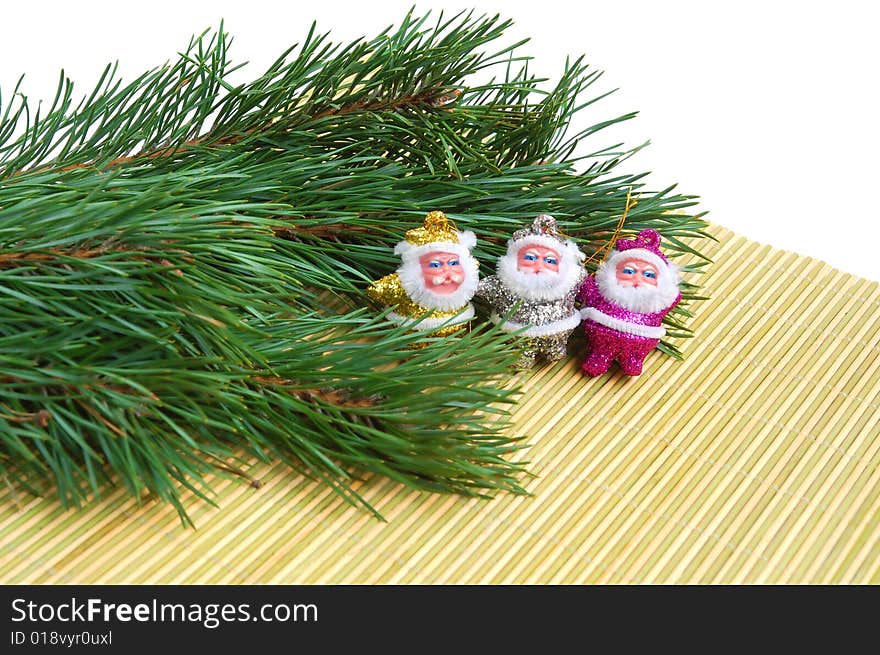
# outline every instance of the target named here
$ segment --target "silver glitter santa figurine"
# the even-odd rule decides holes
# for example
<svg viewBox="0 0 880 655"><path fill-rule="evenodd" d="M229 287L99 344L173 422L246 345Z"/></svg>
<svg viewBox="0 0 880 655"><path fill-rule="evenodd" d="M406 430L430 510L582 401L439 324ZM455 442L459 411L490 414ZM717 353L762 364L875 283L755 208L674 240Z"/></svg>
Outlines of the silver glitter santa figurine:
<svg viewBox="0 0 880 655"><path fill-rule="evenodd" d="M497 274L480 280L476 295L487 300L492 307L491 320L508 332L521 331L523 351L517 366L523 369L532 366L540 358L551 362L565 357L568 337L580 322L580 314L574 305L576 293L586 273L582 266L585 256L574 243L559 234L555 218L543 214L536 217L529 227L516 231L508 243L507 253L497 261Z"/></svg>
<svg viewBox="0 0 880 655"><path fill-rule="evenodd" d="M635 376L641 373L644 359L659 343L665 332L662 323L664 316L676 306L681 298L678 269L660 251L660 236L653 228L640 231L636 239L620 239L605 261L598 268L595 274L585 279L577 295L577 300L583 304L581 311L587 343L587 355L581 369L588 375L597 376L606 373L615 359L625 375Z"/></svg>

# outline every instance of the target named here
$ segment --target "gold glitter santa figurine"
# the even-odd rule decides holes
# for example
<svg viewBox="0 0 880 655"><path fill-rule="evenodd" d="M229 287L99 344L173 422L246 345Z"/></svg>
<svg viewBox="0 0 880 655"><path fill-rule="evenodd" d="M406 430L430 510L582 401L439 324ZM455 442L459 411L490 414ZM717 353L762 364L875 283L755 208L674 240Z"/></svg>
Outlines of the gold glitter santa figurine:
<svg viewBox="0 0 880 655"><path fill-rule="evenodd" d="M566 345L570 334L580 323L580 313L575 307L575 296L585 275L583 264L585 257L574 242L559 233L555 219L549 215L542 214L536 217L531 225L513 233L506 254L499 258L496 275L484 278L479 284L477 295L487 300L492 307L493 312L490 319L506 332L518 331L522 338L522 355L516 365L520 368L531 367L540 358L550 362L566 357Z"/></svg>
<svg viewBox="0 0 880 655"><path fill-rule="evenodd" d="M373 300L393 309L387 317L396 323L432 336L444 336L466 328L475 311L470 301L476 291L479 279L478 262L469 252L477 241L472 231L459 232L442 211L432 211L425 217L423 227L406 231L405 239L396 245L394 252L401 257L402 264L397 271L374 282L367 290L367 295Z"/></svg>

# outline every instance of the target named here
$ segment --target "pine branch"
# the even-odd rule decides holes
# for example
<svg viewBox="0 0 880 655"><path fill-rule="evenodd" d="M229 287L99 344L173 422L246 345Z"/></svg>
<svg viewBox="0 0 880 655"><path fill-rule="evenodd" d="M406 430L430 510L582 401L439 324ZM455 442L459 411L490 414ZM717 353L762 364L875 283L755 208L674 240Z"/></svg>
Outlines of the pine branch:
<svg viewBox="0 0 880 655"><path fill-rule="evenodd" d="M480 238L476 255L487 263L502 253L510 233L538 213L552 213L588 255L601 250L615 232L628 192L640 200L627 214L626 234L650 226L660 230L673 253L694 253L691 241L705 237L702 218L688 213L697 198L645 187L644 174L619 173L619 165L640 149L617 146L580 154L596 133L635 114L610 119L570 136L566 131L572 116L604 95L582 98L600 76L579 59L567 63L558 83L548 91L517 52L522 43L497 47L510 21L468 14L435 21L410 15L375 38L338 46L312 28L301 45L292 47L254 81L236 86L229 83L228 37L222 30L195 38L179 59L123 84L109 65L93 92L74 105L73 84L63 76L49 112L33 111L17 85L11 102L0 106L0 468L6 480L37 490L51 479L63 501L77 505L108 483L120 482L139 498L143 489L183 510L181 488L210 500L207 473L241 476L248 457L279 458L334 487L349 502L366 504L351 485L352 475L372 471L421 489L480 495L522 490L523 464L511 460L522 443L508 435L507 411L519 392L508 380L516 346L486 325L416 350L408 348L418 337L391 326L365 304L365 284L397 267L392 246L431 209L441 209ZM675 336L687 336L687 302L668 321ZM469 81L492 70L498 78L478 85ZM697 287L688 285L685 298L697 299Z"/></svg>

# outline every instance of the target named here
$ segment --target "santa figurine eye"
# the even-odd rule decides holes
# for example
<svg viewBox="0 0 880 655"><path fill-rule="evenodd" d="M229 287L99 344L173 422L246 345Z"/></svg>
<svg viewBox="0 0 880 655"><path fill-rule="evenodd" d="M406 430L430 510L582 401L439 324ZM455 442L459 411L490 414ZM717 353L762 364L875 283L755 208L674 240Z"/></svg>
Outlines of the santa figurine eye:
<svg viewBox="0 0 880 655"><path fill-rule="evenodd" d="M555 265L558 263L556 257L547 255L544 259L544 262L551 265Z"/></svg>
<svg viewBox="0 0 880 655"><path fill-rule="evenodd" d="M526 253L523 257L524 260L531 262L537 261L538 258L536 254L529 252L530 253Z"/></svg>
<svg viewBox="0 0 880 655"><path fill-rule="evenodd" d="M634 267L630 266L626 266L622 269L622 273L628 275L634 275L636 271Z"/></svg>
<svg viewBox="0 0 880 655"><path fill-rule="evenodd" d="M647 271L643 271L643 275L647 278L651 279L655 279L656 278L656 274L655 272L650 270L645 270Z"/></svg>
<svg viewBox="0 0 880 655"><path fill-rule="evenodd" d="M460 264L459 260L457 259L451 259L446 263L450 266L459 266Z"/></svg>
<svg viewBox="0 0 880 655"><path fill-rule="evenodd" d="M428 265L431 268L441 268L442 264L437 260L431 260Z"/></svg>

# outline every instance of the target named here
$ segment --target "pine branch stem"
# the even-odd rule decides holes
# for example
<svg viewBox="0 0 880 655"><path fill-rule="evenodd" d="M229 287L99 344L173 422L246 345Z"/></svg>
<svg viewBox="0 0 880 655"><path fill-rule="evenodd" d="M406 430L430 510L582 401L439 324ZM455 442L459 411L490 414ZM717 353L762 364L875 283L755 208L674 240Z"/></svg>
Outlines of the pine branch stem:
<svg viewBox="0 0 880 655"><path fill-rule="evenodd" d="M0 418L7 420L14 423L34 423L44 428L48 426L49 421L51 418L51 413L45 409L41 409L36 412L15 412L6 406L2 406L11 414L0 414Z"/></svg>
<svg viewBox="0 0 880 655"><path fill-rule="evenodd" d="M170 268L175 265L164 256L147 254L151 251L150 247L127 245L118 243L115 238L110 238L97 247L81 247L65 250L57 247L39 251L9 252L0 253L0 270L11 269L36 263L64 264L66 260L90 260L111 254L124 253L134 253L133 258L143 261L153 261ZM173 252L186 260L191 261L192 257L190 252L180 249L174 249ZM175 268L172 272L178 275L184 275L181 271ZM163 255L168 254L169 250L164 250Z"/></svg>
<svg viewBox="0 0 880 655"><path fill-rule="evenodd" d="M359 234L360 235L372 234L373 230L367 227L347 224L314 224L310 225L290 225L282 227L272 227L275 236L284 239L297 240L304 236L325 239L331 239L344 237L347 235Z"/></svg>
<svg viewBox="0 0 880 655"><path fill-rule="evenodd" d="M441 106L459 95L460 91L451 92L433 88L417 94L412 94L393 100L358 101L336 108L331 107L306 118L303 122L316 122L331 117L338 117L357 112L396 111L406 106ZM255 134L265 134L268 128L253 128L237 134L211 139L212 132L185 142L150 151L142 151L136 154L115 157L100 168L105 171L121 166L167 157L176 156L197 148L214 148L229 145L234 145ZM68 164L59 168L48 165L32 169L25 169L11 173L10 178L29 173L37 174L53 171L61 173L96 168L98 161Z"/></svg>
<svg viewBox="0 0 880 655"><path fill-rule="evenodd" d="M353 398L347 393L341 390L313 388L308 389L296 388L302 385L294 380L279 377L255 376L252 380L261 384L274 387L290 387L287 392L303 401L333 406L342 409L362 408L376 406L378 398Z"/></svg>

